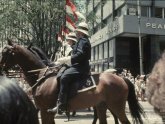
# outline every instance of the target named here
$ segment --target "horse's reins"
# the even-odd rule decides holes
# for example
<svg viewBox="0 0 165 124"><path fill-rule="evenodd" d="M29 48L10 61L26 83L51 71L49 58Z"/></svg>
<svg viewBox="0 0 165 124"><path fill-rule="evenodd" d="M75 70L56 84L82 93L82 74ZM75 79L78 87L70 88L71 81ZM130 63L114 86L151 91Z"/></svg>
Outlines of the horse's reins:
<svg viewBox="0 0 165 124"><path fill-rule="evenodd" d="M44 78L46 73L48 69L53 68L59 67L60 66L55 66L51 67L47 66L47 67L39 69L31 70L27 72L29 73L38 72L44 70L46 70L42 73L44 74L39 78L37 79L35 84L29 88L28 87L27 91L31 90L36 86L37 86L40 81L40 80Z"/></svg>
<svg viewBox="0 0 165 124"><path fill-rule="evenodd" d="M29 73L41 71L45 69L47 69L47 67L51 69L54 68L56 68L60 66L56 66L50 67L48 66L44 68L31 70L27 72Z"/></svg>
<svg viewBox="0 0 165 124"><path fill-rule="evenodd" d="M41 71L45 69L45 70L42 76L38 79L37 79L35 84L27 89L26 92L30 91L31 90L36 86L37 86L40 81L44 76L45 78L45 75L49 67L47 66L46 68L38 69L29 71L27 71L31 73L32 72L37 72Z"/></svg>

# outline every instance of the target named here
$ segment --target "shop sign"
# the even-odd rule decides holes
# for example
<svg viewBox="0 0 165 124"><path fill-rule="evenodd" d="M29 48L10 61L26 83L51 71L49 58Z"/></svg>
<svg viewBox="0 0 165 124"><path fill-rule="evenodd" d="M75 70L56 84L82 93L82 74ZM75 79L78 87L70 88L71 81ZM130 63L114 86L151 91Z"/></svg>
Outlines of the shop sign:
<svg viewBox="0 0 165 124"><path fill-rule="evenodd" d="M147 23L146 24L146 28L159 29L165 29L165 24L150 23L149 22Z"/></svg>

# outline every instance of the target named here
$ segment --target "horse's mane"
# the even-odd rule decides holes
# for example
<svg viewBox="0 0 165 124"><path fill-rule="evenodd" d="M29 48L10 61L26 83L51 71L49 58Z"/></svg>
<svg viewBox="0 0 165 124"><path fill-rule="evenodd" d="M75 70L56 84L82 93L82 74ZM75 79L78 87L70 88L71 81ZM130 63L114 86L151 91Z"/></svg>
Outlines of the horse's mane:
<svg viewBox="0 0 165 124"><path fill-rule="evenodd" d="M162 55L162 56L155 64L150 75L149 76L147 82L147 92L148 100L155 108L156 109L160 112L165 112L165 98L164 100L165 96L165 51Z"/></svg>
<svg viewBox="0 0 165 124"><path fill-rule="evenodd" d="M1 124L38 124L38 119L37 112L33 104L29 98L28 97L26 93L19 87L15 81L8 79L4 77L0 77L0 118Z"/></svg>
<svg viewBox="0 0 165 124"><path fill-rule="evenodd" d="M29 49L32 53L39 57L40 57L40 58L46 66L53 66L52 63L48 57L45 53L46 52L42 52L44 51L39 48L35 46L31 46Z"/></svg>

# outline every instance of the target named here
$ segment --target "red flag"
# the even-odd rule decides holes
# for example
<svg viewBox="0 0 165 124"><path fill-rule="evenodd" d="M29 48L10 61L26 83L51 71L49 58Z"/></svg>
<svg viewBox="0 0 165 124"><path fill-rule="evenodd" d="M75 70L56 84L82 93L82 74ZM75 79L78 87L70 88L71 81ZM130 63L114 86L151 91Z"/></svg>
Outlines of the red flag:
<svg viewBox="0 0 165 124"><path fill-rule="evenodd" d="M76 27L73 21L66 15L66 26L72 31L73 31L77 28Z"/></svg>
<svg viewBox="0 0 165 124"><path fill-rule="evenodd" d="M70 0L66 0L66 5L71 7L72 11L75 12L76 11L76 7Z"/></svg>
<svg viewBox="0 0 165 124"><path fill-rule="evenodd" d="M62 26L62 35L66 35L69 34L69 31L66 27Z"/></svg>
<svg viewBox="0 0 165 124"><path fill-rule="evenodd" d="M84 20L85 21L86 21L86 17L81 13L78 11L75 12L75 13L77 17L78 17Z"/></svg>
<svg viewBox="0 0 165 124"><path fill-rule="evenodd" d="M76 6L69 0L66 0L66 13L70 13L70 14L74 15L76 22L78 19L76 12L75 14L76 10Z"/></svg>

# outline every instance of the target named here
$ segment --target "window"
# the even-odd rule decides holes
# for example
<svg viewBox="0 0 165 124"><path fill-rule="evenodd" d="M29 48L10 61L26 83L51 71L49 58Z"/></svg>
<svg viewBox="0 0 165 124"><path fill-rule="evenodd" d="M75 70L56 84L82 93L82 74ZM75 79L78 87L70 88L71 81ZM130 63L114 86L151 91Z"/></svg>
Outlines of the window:
<svg viewBox="0 0 165 124"><path fill-rule="evenodd" d="M107 0L102 0L102 5L104 6L106 4Z"/></svg>
<svg viewBox="0 0 165 124"><path fill-rule="evenodd" d="M128 7L127 11L128 15L133 15L133 16L137 15L137 6L133 5L128 5Z"/></svg>
<svg viewBox="0 0 165 124"><path fill-rule="evenodd" d="M107 18L102 21L103 25L103 29L106 25L107 27Z"/></svg>
<svg viewBox="0 0 165 124"><path fill-rule="evenodd" d="M109 57L113 57L113 40L112 40L110 41L109 42Z"/></svg>
<svg viewBox="0 0 165 124"><path fill-rule="evenodd" d="M91 51L91 61L95 60L94 59L95 51L94 46Z"/></svg>
<svg viewBox="0 0 165 124"><path fill-rule="evenodd" d="M98 72L102 72L102 64L99 64L98 67Z"/></svg>
<svg viewBox="0 0 165 124"><path fill-rule="evenodd" d="M108 42L105 42L104 45L104 58L108 58Z"/></svg>
<svg viewBox="0 0 165 124"><path fill-rule="evenodd" d="M98 72L99 72L99 65L97 65L99 64L95 65L95 71Z"/></svg>
<svg viewBox="0 0 165 124"><path fill-rule="evenodd" d="M109 64L108 63L104 63L104 67L103 65L104 68L103 69L104 71L108 69L109 68Z"/></svg>
<svg viewBox="0 0 165 124"><path fill-rule="evenodd" d="M99 59L103 59L103 44L100 44L99 47Z"/></svg>
<svg viewBox="0 0 165 124"><path fill-rule="evenodd" d="M163 8L155 8L155 17L158 18L163 18L163 13L161 12L163 12L162 9Z"/></svg>
<svg viewBox="0 0 165 124"><path fill-rule="evenodd" d="M143 6L141 8L141 16L148 17L149 17L149 7Z"/></svg>
<svg viewBox="0 0 165 124"><path fill-rule="evenodd" d="M98 54L99 50L98 52L98 46L95 46L95 60L98 60Z"/></svg>

